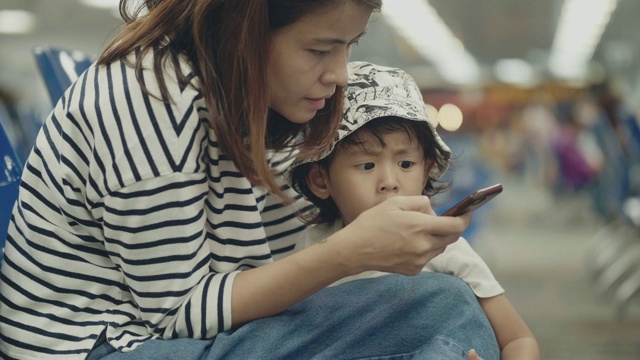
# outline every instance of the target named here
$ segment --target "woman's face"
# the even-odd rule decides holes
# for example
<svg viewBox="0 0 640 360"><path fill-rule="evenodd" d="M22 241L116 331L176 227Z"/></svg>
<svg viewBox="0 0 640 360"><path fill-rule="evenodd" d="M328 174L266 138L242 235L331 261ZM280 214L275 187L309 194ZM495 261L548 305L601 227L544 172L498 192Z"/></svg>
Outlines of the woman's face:
<svg viewBox="0 0 640 360"><path fill-rule="evenodd" d="M312 13L285 27L277 30L273 34L268 63L268 74L270 86L270 107L290 121L300 124L308 122L315 116L316 112L324 107L327 99L333 95L337 86L345 86L348 80L347 63L353 44L357 42L364 32L372 12L369 8L351 0L347 0Z"/></svg>

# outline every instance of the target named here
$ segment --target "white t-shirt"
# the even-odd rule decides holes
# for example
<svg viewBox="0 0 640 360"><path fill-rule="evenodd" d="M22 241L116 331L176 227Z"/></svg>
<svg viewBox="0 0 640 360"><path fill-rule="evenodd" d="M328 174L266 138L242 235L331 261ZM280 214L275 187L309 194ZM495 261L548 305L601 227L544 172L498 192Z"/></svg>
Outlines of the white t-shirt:
<svg viewBox="0 0 640 360"><path fill-rule="evenodd" d="M453 275L460 278L470 285L477 297L483 298L487 298L503 294L504 290L497 281L487 265L462 236L459 240L451 244L446 248L444 252L431 260L422 271L444 273ZM341 220L337 220L333 225L317 225L308 227L305 231L304 248L311 246L325 239L337 231L343 228L343 224ZM362 273L344 278L330 285L335 286L350 281L387 275L390 273L376 271L367 271Z"/></svg>

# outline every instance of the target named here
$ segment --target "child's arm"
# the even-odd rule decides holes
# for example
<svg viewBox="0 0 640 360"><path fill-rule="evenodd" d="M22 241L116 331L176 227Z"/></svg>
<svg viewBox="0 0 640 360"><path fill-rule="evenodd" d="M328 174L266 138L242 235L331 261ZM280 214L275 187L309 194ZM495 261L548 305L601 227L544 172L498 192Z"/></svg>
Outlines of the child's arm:
<svg viewBox="0 0 640 360"><path fill-rule="evenodd" d="M539 360L540 356L539 346L533 334L515 309L503 294L488 298L479 298L479 301L493 328L497 338L501 351L501 360L515 359L522 360L532 359Z"/></svg>

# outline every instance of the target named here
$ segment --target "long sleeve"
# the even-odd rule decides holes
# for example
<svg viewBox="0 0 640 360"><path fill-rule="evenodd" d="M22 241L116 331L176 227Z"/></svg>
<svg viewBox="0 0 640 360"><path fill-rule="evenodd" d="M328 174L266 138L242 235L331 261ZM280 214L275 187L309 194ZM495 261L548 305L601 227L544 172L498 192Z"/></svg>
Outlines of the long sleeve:
<svg viewBox="0 0 640 360"><path fill-rule="evenodd" d="M25 167L18 201L10 226L0 280L0 356L29 359L83 359L103 333L111 345L123 351L131 350L150 338L194 337L209 338L231 327L231 290L236 272L273 261L260 209L265 203L264 191L253 187L219 149L197 81L184 60L176 70L168 61L165 76L171 98L169 102L158 100L159 88L152 70L153 58L148 58L140 76L152 95L145 93L137 82L135 71L123 62L88 69L68 90L45 122ZM270 228L277 232L286 232L278 223L289 223L273 212ZM173 73L183 72L191 84L181 83Z"/></svg>

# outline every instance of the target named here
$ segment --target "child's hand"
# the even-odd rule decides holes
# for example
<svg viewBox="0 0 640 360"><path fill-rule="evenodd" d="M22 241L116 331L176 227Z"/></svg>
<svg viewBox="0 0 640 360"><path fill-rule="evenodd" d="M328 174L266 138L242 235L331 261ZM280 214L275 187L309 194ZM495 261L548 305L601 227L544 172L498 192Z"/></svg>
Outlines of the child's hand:
<svg viewBox="0 0 640 360"><path fill-rule="evenodd" d="M478 355L474 349L471 349L467 354L467 360L482 360L482 358Z"/></svg>

